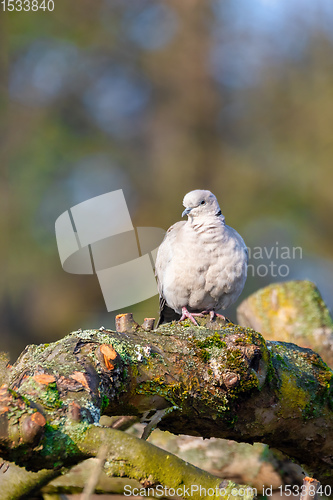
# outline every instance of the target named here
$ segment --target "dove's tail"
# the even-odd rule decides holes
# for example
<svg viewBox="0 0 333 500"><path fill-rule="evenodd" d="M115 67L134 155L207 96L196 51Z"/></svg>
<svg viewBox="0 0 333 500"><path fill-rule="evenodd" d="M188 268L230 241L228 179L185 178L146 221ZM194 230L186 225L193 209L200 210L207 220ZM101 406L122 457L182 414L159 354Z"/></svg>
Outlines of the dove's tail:
<svg viewBox="0 0 333 500"><path fill-rule="evenodd" d="M160 312L159 321L158 319L157 327L160 325L165 323L169 323L175 320L177 321L180 319L181 315L176 312L171 308L167 305L165 299L162 297L160 297Z"/></svg>

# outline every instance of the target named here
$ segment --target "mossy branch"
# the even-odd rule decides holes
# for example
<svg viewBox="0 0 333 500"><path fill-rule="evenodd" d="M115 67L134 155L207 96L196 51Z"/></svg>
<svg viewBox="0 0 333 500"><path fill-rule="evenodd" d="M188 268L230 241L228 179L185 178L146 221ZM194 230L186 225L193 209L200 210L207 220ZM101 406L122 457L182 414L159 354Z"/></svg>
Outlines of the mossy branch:
<svg viewBox="0 0 333 500"><path fill-rule="evenodd" d="M12 463L11 463L8 470L4 473L0 472L0 478L1 500L22 500L31 498L34 493L38 493L42 487L53 479L61 474L61 470L41 469L40 471L36 472L27 471L24 467L20 467Z"/></svg>
<svg viewBox="0 0 333 500"><path fill-rule="evenodd" d="M134 436L115 429L98 427L90 424L83 435L76 438L76 457L72 456L72 460L79 462L89 457L96 457L101 447L107 447L106 462L104 466L105 473L112 477L126 477L135 479L142 484L142 488L155 487L160 484L165 485L167 489L181 489L185 498L190 497L196 500L207 498L216 498L232 500L253 500L254 492L251 487L237 485L231 481L226 481L185 462L176 456ZM62 473L61 469L55 470L45 469L35 473L11 464L8 474L1 476L2 500L20 500L41 488L45 484ZM136 487L129 481L128 492ZM206 489L207 495L203 494Z"/></svg>
<svg viewBox="0 0 333 500"><path fill-rule="evenodd" d="M135 470L144 481L153 469L154 462L139 463L138 456L151 454L147 450L148 443L138 440L143 451L135 451L129 462L124 463L129 452L126 439L134 439L119 431L97 427L101 415L134 415L142 417L149 412L166 414L157 426L172 432L208 437L220 437L249 442L264 442L286 453L315 471L316 478L324 484L332 484L331 474L333 450L332 372L314 351L283 342L266 342L258 332L235 325L201 318L199 328L185 322L166 325L153 332L147 331L135 323L129 315L118 322L118 333L103 329L75 332L53 344L27 347L10 371L7 385L0 390L0 454L6 459L35 471L43 468L58 469L70 466L98 452L98 443L117 435L118 451L114 456L110 445L110 471L136 477ZM155 471L154 482L170 480Z"/></svg>
<svg viewBox="0 0 333 500"><path fill-rule="evenodd" d="M146 487L153 487L159 484L167 485L167 489L179 490L185 493L177 496L188 497L198 500L205 498L223 498L231 500L249 500L253 498L252 488L237 485L230 481L223 481L219 478L192 465L185 462L176 456L132 435L113 429L103 429L91 425L83 437L77 441L78 447L82 452L95 456L101 446L107 445L108 450L107 459L104 469L108 475L115 476L129 477L137 480ZM203 494L205 488L207 495Z"/></svg>

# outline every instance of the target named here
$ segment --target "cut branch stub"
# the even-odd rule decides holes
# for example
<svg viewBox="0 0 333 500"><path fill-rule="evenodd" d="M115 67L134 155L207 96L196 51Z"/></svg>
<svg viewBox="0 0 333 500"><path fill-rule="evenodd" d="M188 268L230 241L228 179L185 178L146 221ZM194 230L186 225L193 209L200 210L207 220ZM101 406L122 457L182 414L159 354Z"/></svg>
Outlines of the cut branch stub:
<svg viewBox="0 0 333 500"><path fill-rule="evenodd" d="M112 371L115 367L117 361L119 365L120 359L120 355L119 357L116 351L111 344L102 344L95 352L97 357L99 360L107 370Z"/></svg>
<svg viewBox="0 0 333 500"><path fill-rule="evenodd" d="M115 319L116 327L116 331L119 333L131 333L137 330L139 326L135 321L132 313L124 313L126 314L121 314L117 315Z"/></svg>
<svg viewBox="0 0 333 500"><path fill-rule="evenodd" d="M303 481L302 490L301 497L300 495L300 500L318 500L322 496L317 493L320 487L320 482L313 478L307 477L305 477Z"/></svg>
<svg viewBox="0 0 333 500"><path fill-rule="evenodd" d="M43 435L46 422L45 417L38 411L30 406L25 400L3 385L0 390L0 395L1 399L0 406L0 455L3 449L14 449L22 444L37 445Z"/></svg>
<svg viewBox="0 0 333 500"><path fill-rule="evenodd" d="M142 328L147 331L150 331L154 329L155 318L144 318L144 321L142 325Z"/></svg>
<svg viewBox="0 0 333 500"><path fill-rule="evenodd" d="M43 429L45 425L46 421L43 415L38 412L36 412L31 415L21 419L20 424L20 432L23 443L29 443L31 444L39 440L43 433Z"/></svg>

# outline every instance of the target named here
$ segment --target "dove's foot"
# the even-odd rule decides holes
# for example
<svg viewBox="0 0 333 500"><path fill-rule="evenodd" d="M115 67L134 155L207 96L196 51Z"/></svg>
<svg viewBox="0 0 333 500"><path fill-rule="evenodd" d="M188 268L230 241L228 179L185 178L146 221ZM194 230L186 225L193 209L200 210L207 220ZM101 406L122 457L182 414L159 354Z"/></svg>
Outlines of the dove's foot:
<svg viewBox="0 0 333 500"><path fill-rule="evenodd" d="M187 309L186 307L182 307L182 315L179 321L182 321L186 319L190 319L190 320L195 326L199 326L197 322L194 317L194 316L203 317L203 313L190 313Z"/></svg>
<svg viewBox="0 0 333 500"><path fill-rule="evenodd" d="M222 320L226 321L226 317L224 315L216 313L215 311L210 311L210 319L213 320L215 319L215 317L221 318Z"/></svg>
<svg viewBox="0 0 333 500"><path fill-rule="evenodd" d="M226 317L223 315L217 313L213 310L204 310L206 311L202 311L201 315L208 314L209 312L210 316L210 320L212 321L216 318L214 317L218 317L226 321Z"/></svg>

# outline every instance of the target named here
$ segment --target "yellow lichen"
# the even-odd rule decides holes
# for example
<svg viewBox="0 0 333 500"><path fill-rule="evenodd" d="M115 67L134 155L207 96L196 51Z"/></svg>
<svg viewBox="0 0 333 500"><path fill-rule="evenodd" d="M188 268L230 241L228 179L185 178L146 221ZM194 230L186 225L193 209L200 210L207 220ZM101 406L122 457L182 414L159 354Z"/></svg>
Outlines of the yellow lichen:
<svg viewBox="0 0 333 500"><path fill-rule="evenodd" d="M297 386L296 379L292 374L281 373L281 385L280 390L282 403L285 408L289 408L291 411L302 412L305 408L308 403L310 398L309 394L302 389Z"/></svg>

